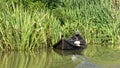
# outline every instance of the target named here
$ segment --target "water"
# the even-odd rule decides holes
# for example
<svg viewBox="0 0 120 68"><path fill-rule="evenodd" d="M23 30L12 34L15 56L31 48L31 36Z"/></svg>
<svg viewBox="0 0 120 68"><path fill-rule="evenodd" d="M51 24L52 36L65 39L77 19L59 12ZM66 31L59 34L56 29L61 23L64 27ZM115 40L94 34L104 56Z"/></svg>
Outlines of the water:
<svg viewBox="0 0 120 68"><path fill-rule="evenodd" d="M98 53L94 51L93 52L95 53L89 52L88 53L89 49L84 50L84 56L79 49L79 52L78 50L74 51L65 51L49 49L47 50L31 51L14 51L4 52L0 52L0 68L120 68L120 56L119 54L120 52L115 50L111 50L110 52L106 51L101 52L101 51ZM93 54L90 54L91 53Z"/></svg>

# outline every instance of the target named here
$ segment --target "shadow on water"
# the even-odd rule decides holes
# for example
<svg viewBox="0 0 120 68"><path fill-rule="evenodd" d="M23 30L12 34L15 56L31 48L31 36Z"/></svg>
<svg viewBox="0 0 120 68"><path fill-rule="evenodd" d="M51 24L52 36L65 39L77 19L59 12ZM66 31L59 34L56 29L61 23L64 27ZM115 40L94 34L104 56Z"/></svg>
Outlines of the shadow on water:
<svg viewBox="0 0 120 68"><path fill-rule="evenodd" d="M80 50L63 50L65 51L54 49L44 49L37 51L33 51L29 52L25 51L18 51L4 52L0 52L0 68L119 68L120 66L120 51L115 49L107 49L103 47L97 45L97 46L95 45L91 46L91 45L87 47L83 52Z"/></svg>

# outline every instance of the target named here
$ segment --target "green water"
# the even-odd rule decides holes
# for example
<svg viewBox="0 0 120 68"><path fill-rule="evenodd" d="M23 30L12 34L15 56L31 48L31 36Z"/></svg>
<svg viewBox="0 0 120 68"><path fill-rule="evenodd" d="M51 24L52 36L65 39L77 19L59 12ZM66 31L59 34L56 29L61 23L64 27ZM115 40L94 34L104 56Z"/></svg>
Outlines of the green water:
<svg viewBox="0 0 120 68"><path fill-rule="evenodd" d="M51 49L45 50L46 49L35 51L10 51L6 52L4 51L0 52L0 68L120 68L120 51L116 49L105 49L101 47L101 48L97 46L98 47L92 46L94 47L89 48L91 47L85 49L82 53L81 53L80 49L79 51L67 51L55 50Z"/></svg>

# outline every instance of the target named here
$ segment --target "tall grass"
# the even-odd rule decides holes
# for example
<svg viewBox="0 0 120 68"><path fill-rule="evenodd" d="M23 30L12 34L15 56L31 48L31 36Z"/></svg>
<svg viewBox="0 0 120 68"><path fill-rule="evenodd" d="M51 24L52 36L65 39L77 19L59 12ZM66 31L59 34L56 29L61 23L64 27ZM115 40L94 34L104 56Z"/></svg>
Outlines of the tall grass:
<svg viewBox="0 0 120 68"><path fill-rule="evenodd" d="M100 44L109 43L115 44L119 42L119 37L120 29L119 31L120 25L120 12L119 10L114 8L113 5L113 1L111 0L95 0L97 1L91 0L92 1L86 0L59 0L58 2L51 2L54 3L56 4L49 4L50 2L43 2L43 0L37 1L26 1L20 0L22 1L16 1L12 0L8 1L1 0L0 3L0 8L1 6L0 13L0 49L21 49L19 50L30 49L39 48L51 46L55 43L60 39L61 34L64 34L67 39L72 33L73 33L77 30L79 30L81 35L82 35L87 42L88 43L96 43ZM56 7L55 5L58 3L58 4ZM50 5L52 7L47 7Z"/></svg>
<svg viewBox="0 0 120 68"><path fill-rule="evenodd" d="M31 49L36 48L47 47L48 43L47 45L48 40L48 38L51 43L53 41L57 39L52 40L50 39L53 37L51 37L56 31L55 27L56 28L59 30L59 25L58 21L54 18L53 17L53 16L49 14L49 11L40 10L42 11L40 11L36 9L34 11L32 10L27 10L21 9L24 7L20 6L15 6L12 2L12 8L13 9L9 8L9 4L5 3L5 7L2 7L7 9L3 9L1 13L1 21L0 26L1 42L1 49L7 48L8 49ZM57 34L56 37L57 38Z"/></svg>
<svg viewBox="0 0 120 68"><path fill-rule="evenodd" d="M91 0L93 1L85 0L62 0L65 4L65 8L63 8L63 14L64 16L62 17L65 22L65 27L67 31L65 32L69 32L66 34L70 34L78 29L81 33L84 38L85 38L88 43L116 43L118 42L119 30L120 23L117 21L120 21L119 18L120 11L119 10L115 10L114 14L113 11L116 8L113 8L113 1L111 0L97 0L95 1Z"/></svg>

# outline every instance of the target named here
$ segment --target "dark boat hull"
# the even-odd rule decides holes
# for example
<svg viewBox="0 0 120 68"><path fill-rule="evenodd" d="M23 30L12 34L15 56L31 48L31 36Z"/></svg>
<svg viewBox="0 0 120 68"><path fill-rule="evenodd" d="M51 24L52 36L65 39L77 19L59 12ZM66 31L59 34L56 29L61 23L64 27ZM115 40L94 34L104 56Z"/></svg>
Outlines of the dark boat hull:
<svg viewBox="0 0 120 68"><path fill-rule="evenodd" d="M64 50L72 50L83 49L87 47L86 44L85 40L83 39L79 33L75 33L74 35L73 33L73 36L67 39L63 39L65 38L63 37L55 44L54 44L53 48ZM76 41L76 40L80 42L80 46L76 46L74 42Z"/></svg>
<svg viewBox="0 0 120 68"><path fill-rule="evenodd" d="M71 41L71 43L67 40L61 40L52 47L54 48L64 50L72 50L83 49L87 47L86 45L75 46L74 43L73 45Z"/></svg>

